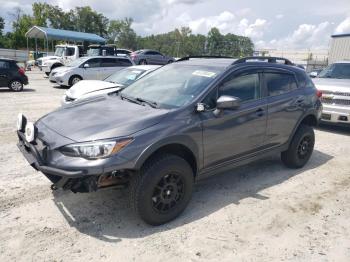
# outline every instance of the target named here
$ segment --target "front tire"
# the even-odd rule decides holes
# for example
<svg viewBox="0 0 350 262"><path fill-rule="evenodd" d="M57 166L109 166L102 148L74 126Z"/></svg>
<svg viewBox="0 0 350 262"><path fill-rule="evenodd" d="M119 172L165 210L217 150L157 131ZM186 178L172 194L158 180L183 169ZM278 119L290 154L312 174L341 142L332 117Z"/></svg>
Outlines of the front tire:
<svg viewBox="0 0 350 262"><path fill-rule="evenodd" d="M281 160L287 167L292 168L301 168L307 163L311 156L313 151L315 140L314 130L311 126L305 125L301 125L298 129L293 138L289 146L288 150L281 153Z"/></svg>
<svg viewBox="0 0 350 262"><path fill-rule="evenodd" d="M147 223L151 225L161 225L174 219L183 212L191 199L194 179L192 168L184 159L175 155L166 154L164 155L160 155L150 160L141 170L140 174L135 174L131 182L131 202L137 214Z"/></svg>
<svg viewBox="0 0 350 262"><path fill-rule="evenodd" d="M23 83L21 81L17 80L12 80L9 84L10 91L11 90L15 92L19 92L23 90Z"/></svg>
<svg viewBox="0 0 350 262"><path fill-rule="evenodd" d="M69 80L69 86L73 86L73 85L82 80L82 78L80 77L81 76L76 75L72 76Z"/></svg>

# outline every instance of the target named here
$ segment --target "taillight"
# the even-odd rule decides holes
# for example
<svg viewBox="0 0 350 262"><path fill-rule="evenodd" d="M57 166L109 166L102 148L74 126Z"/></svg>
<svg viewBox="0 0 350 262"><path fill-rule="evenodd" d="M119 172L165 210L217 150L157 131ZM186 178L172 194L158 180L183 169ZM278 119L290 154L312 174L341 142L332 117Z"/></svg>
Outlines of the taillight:
<svg viewBox="0 0 350 262"><path fill-rule="evenodd" d="M322 96L322 91L318 90L316 92L316 96L319 98L323 97Z"/></svg>
<svg viewBox="0 0 350 262"><path fill-rule="evenodd" d="M135 58L137 54L134 52L133 51L130 55L130 56L133 60Z"/></svg>
<svg viewBox="0 0 350 262"><path fill-rule="evenodd" d="M24 75L25 75L25 70L23 68L19 68L18 70L19 74Z"/></svg>

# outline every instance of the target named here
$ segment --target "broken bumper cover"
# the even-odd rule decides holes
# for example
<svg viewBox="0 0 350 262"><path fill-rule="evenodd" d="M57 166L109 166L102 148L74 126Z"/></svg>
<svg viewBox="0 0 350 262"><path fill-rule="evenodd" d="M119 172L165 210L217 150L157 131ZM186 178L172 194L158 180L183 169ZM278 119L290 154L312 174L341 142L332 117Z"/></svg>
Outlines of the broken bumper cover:
<svg viewBox="0 0 350 262"><path fill-rule="evenodd" d="M25 138L23 133L18 132L19 140L17 146L25 158L32 167L38 171L40 171L54 184L50 187L53 189L62 188L66 190L71 190L74 192L89 192L97 190L97 184L96 182L98 177L97 174L89 174L87 170L67 170L59 168L49 166L45 165L41 157L39 152L33 144L26 142Z"/></svg>
<svg viewBox="0 0 350 262"><path fill-rule="evenodd" d="M61 169L44 165L40 155L38 151L35 147L35 146L30 143L26 142L25 139L24 134L20 132L18 132L19 137L19 141L17 145L17 146L30 165L35 169L44 173L45 174L49 174L58 176L74 178L79 177L86 175L87 172L83 170L74 171Z"/></svg>

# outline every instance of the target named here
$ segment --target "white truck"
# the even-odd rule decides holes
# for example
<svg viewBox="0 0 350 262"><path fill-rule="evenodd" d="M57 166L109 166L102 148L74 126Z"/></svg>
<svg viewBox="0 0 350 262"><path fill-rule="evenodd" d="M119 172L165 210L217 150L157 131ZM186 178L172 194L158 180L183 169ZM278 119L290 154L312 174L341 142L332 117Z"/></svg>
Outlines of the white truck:
<svg viewBox="0 0 350 262"><path fill-rule="evenodd" d="M319 73L317 77L312 79L318 90L322 91L322 96L321 100L323 105L323 109L321 119L324 123L325 122L336 124L345 124L350 126L350 61L340 61L332 64Z"/></svg>
<svg viewBox="0 0 350 262"><path fill-rule="evenodd" d="M63 66L76 59L84 55L84 50L83 46L79 45L70 45L66 44L68 45L56 45L55 50L55 52L53 56L48 56L40 58L37 60L38 64L42 71L44 71L47 76L49 76L50 72L55 68L62 66Z"/></svg>

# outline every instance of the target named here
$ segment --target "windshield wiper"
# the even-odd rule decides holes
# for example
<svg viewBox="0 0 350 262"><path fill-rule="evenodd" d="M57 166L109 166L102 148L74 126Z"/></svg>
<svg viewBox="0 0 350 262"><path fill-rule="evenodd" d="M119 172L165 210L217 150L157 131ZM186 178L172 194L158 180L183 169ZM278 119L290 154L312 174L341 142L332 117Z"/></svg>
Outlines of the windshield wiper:
<svg viewBox="0 0 350 262"><path fill-rule="evenodd" d="M142 102L140 100L139 102L137 98L129 97L131 96L126 96L121 93L120 92L120 96L122 100L126 99L125 100L138 104L140 104L141 106Z"/></svg>
<svg viewBox="0 0 350 262"><path fill-rule="evenodd" d="M153 108L158 108L158 106L157 102L156 102L149 100L141 98L136 98L136 100L142 103L146 103L147 104Z"/></svg>

